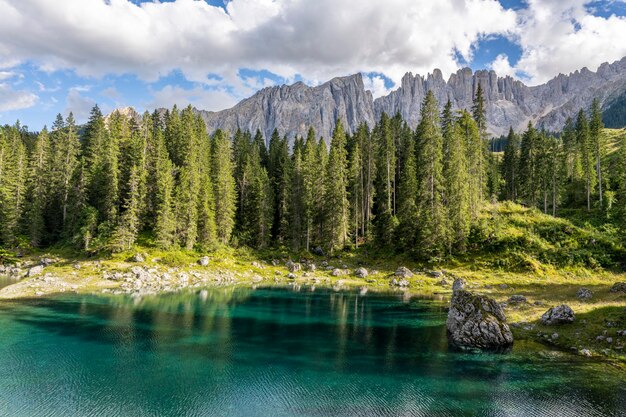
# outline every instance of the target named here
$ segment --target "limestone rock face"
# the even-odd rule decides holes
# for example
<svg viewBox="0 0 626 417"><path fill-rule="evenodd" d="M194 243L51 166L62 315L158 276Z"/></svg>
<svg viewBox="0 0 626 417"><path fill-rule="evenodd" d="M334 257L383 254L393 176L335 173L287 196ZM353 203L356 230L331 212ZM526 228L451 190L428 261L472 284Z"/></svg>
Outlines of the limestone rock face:
<svg viewBox="0 0 626 417"><path fill-rule="evenodd" d="M309 127L313 127L318 137L323 137L329 142L337 119L341 119L347 133L354 134L359 124L364 123L372 127L382 114L395 115L398 111L413 129L419 122L421 105L427 92L432 90L441 108L449 99L454 109L470 109L479 83L484 91L488 132L495 136L506 134L510 126L517 131L524 130L529 122L551 131L561 130L568 117L574 118L580 108L588 109L596 97L604 110L608 109L616 99L626 92L626 57L611 64L604 63L594 72L584 68L568 75L560 74L542 85L529 86L509 76L500 77L492 70L482 70L474 72L469 68L460 69L445 80L440 70L435 69L432 74L424 76L406 73L395 90L374 100L371 92L365 89L361 74L335 78L318 86L308 86L301 82L290 85L267 87L229 109L218 111L195 110L205 121L209 134L220 128L234 134L237 129L254 133L259 129L268 143L274 129L291 140L296 136L306 136ZM134 119L142 118L131 108L123 108L121 113Z"/></svg>
<svg viewBox="0 0 626 417"><path fill-rule="evenodd" d="M317 87L310 87L301 82L290 85L270 87L261 90L249 98L242 101L230 109L217 112L199 111L210 132L219 128L233 133L238 129L249 130L254 134L258 128L268 141L275 128L282 137L283 134L291 138L297 135L306 137L309 127L313 127L317 135L329 141L337 119L341 120L347 133L354 133L359 124L364 122L371 126L375 123L372 93L365 90L361 74L356 74L351 76L335 78Z"/></svg>
<svg viewBox="0 0 626 417"><path fill-rule="evenodd" d="M509 347L513 342L513 336L507 323L505 315L500 305L494 300L488 297L471 293L463 289L459 289L453 293L447 320L447 326L449 341L453 346L461 348L496 349Z"/></svg>

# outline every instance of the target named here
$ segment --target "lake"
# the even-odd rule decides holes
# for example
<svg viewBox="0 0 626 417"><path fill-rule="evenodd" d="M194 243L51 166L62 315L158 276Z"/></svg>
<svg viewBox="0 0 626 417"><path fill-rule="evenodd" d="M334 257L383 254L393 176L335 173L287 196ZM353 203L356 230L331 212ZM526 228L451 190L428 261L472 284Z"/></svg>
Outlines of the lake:
<svg viewBox="0 0 626 417"><path fill-rule="evenodd" d="M210 290L137 298L126 296L65 296L21 301L0 302L0 416L465 416L626 416L626 372L601 361L580 357L532 343L517 342L508 354L474 354L449 351L445 332L446 306L441 300L405 297L401 294L381 294L319 290L221 288Z"/></svg>

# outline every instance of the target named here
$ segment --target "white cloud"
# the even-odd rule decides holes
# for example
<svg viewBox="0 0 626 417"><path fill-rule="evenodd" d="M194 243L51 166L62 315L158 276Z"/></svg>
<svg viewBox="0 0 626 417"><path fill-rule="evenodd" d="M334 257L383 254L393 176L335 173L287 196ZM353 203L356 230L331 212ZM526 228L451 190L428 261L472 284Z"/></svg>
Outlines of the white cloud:
<svg viewBox="0 0 626 417"><path fill-rule="evenodd" d="M98 76L109 73L136 73L146 80L154 80L174 69L181 69L190 81L205 83L209 73L219 74L226 83L235 79L239 68L265 69L291 80L296 74L314 83L337 76L361 72L382 72L397 83L406 71L425 73L437 67L447 74L457 69L455 50L467 60L471 60L473 44L484 36L509 33L515 29L516 13L502 8L496 0L360 0L357 5L353 0L243 0L229 0L225 10L202 1L148 2L138 6L127 0L66 0L59 2L44 0L0 0L0 62L10 56L20 60L32 60L45 70L73 68L79 75ZM30 24L36 16L37 24Z"/></svg>
<svg viewBox="0 0 626 417"><path fill-rule="evenodd" d="M71 88L68 93L66 99L66 103L65 114L73 113L74 117L78 123L83 123L88 119L90 111L96 103L93 99L81 95L81 90L78 88Z"/></svg>
<svg viewBox="0 0 626 417"><path fill-rule="evenodd" d="M13 90L7 83L0 83L0 112L14 110L29 108L35 105L40 97L30 92Z"/></svg>
<svg viewBox="0 0 626 417"><path fill-rule="evenodd" d="M0 71L0 81L9 79L15 77L17 74L15 72L9 71Z"/></svg>
<svg viewBox="0 0 626 417"><path fill-rule="evenodd" d="M220 110L231 107L237 103L238 99L223 89L205 89L200 86L197 86L191 89L185 89L180 87L168 85L161 89L153 92L153 100L146 104L146 108L159 108L161 107L170 108L175 104L180 107L184 107L190 104L198 109L212 111Z"/></svg>
<svg viewBox="0 0 626 417"><path fill-rule="evenodd" d="M385 86L385 82L384 78L378 75L370 76L363 74L363 80L365 89L371 91L374 98L377 98L389 94L390 90Z"/></svg>
<svg viewBox="0 0 626 417"><path fill-rule="evenodd" d="M511 66L509 60L508 56L505 54L499 54L495 59L489 66L489 67L495 71L498 76L508 76L515 77L516 73L516 69Z"/></svg>
<svg viewBox="0 0 626 417"><path fill-rule="evenodd" d="M545 82L560 73L569 73L584 67L594 70L602 63L618 60L626 55L626 18L613 15L607 18L592 15L584 6L590 1L582 0L566 0L552 1L528 0L528 8L519 12L520 20L515 36L523 51L523 55L515 68L529 75L533 84Z"/></svg>

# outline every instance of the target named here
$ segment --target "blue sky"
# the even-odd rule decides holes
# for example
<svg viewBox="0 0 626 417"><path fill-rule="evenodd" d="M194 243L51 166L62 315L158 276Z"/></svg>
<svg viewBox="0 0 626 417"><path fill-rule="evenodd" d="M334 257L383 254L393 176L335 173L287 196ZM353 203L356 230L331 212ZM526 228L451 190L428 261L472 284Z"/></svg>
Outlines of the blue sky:
<svg viewBox="0 0 626 417"><path fill-rule="evenodd" d="M587 2L583 0L468 0L462 7L454 0L363 0L356 6L352 0L234 0L227 2L216 0L139 1L135 0L68 0L59 3L42 0L0 0L0 125L18 120L35 130L52 123L57 113L73 112L80 123L85 121L91 107L97 102L105 113L118 107L132 106L141 111L163 106L191 104L201 109L216 110L227 108L265 86L302 81L313 86L336 76L362 72L366 86L378 97L396 88L405 71L424 75L440 67L446 77L458 68L493 69L501 75L511 75L531 84L544 82L561 72L568 73L584 66L594 70L603 62L612 62L626 55L626 1L620 0Z"/></svg>

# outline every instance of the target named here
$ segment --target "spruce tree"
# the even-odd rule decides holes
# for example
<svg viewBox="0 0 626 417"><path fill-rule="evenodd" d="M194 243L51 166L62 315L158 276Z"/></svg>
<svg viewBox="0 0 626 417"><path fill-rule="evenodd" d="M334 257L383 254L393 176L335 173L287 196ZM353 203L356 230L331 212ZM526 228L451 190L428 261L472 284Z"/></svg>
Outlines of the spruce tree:
<svg viewBox="0 0 626 417"><path fill-rule="evenodd" d="M447 208L448 220L448 232L446 240L448 252L451 253L455 250L460 253L465 251L471 223L468 171L467 151L461 123L455 121L451 125L444 122L443 126L444 140L444 147L443 172L445 191L445 204Z"/></svg>
<svg viewBox="0 0 626 417"><path fill-rule="evenodd" d="M223 131L217 130L214 134L212 140L211 164L212 170L214 192L215 210L215 219L217 240L221 244L226 245L230 240L234 225L234 220L236 205L236 194L234 176L233 178L234 165L232 159L231 141Z"/></svg>
<svg viewBox="0 0 626 417"><path fill-rule="evenodd" d="M469 201L469 211L472 222L477 219L483 203L483 198L485 185L483 181L483 177L480 173L484 166L483 160L484 154L478 126L471 116L467 111L463 111L458 121L460 132L462 136L466 151L468 191Z"/></svg>
<svg viewBox="0 0 626 417"><path fill-rule="evenodd" d="M602 120L602 114L597 97L592 103L589 124L589 132L591 144L593 150L595 161L595 168L597 181L599 205L601 209L603 206L603 168L602 163L605 153L605 149L603 131L604 126Z"/></svg>
<svg viewBox="0 0 626 417"><path fill-rule="evenodd" d="M28 213L28 225L31 245L39 248L45 239L45 211L48 207L49 193L49 187L51 164L50 156L51 156L49 135L46 126L38 135L34 150L31 156L29 166L28 191L28 200L29 204Z"/></svg>
<svg viewBox="0 0 626 417"><path fill-rule="evenodd" d="M520 196L527 205L532 207L537 205L538 199L538 168L537 164L538 160L538 134L530 121L527 129L523 134L521 142L519 164L518 170L520 179Z"/></svg>
<svg viewBox="0 0 626 417"><path fill-rule="evenodd" d="M587 211L591 211L591 198L592 190L594 189L596 176L594 174L594 147L590 136L589 125L587 118L583 110L581 109L578 114L575 128L576 132L576 139L581 157L581 162L584 182L585 184L586 195Z"/></svg>
<svg viewBox="0 0 626 417"><path fill-rule="evenodd" d="M437 102L431 89L427 94L422 105L421 114L421 120L416 130L418 145L417 174L418 182L417 201L420 224L418 238L421 254L441 255L445 249L445 240L440 237L447 235L447 214L443 202L443 197L445 193L445 187L443 179L443 139L441 129L438 106Z"/></svg>
<svg viewBox="0 0 626 417"><path fill-rule="evenodd" d="M515 134L512 127L510 127L504 152L502 167L503 169L503 175L505 183L505 190L504 195L507 200L515 201L517 200L519 184L518 186L519 179L517 170L519 165L519 159L520 145L519 136Z"/></svg>
<svg viewBox="0 0 626 417"><path fill-rule="evenodd" d="M389 246L393 243L394 233L394 229L397 224L394 211L394 196L396 169L396 152L395 143L391 127L391 123L387 115L383 113L379 122L375 128L374 135L377 145L375 195L375 211L376 215L375 222L378 243L385 246Z"/></svg>
<svg viewBox="0 0 626 417"><path fill-rule="evenodd" d="M324 202L326 206L326 219L325 224L327 232L326 237L326 244L329 248L331 253L335 250L340 250L345 246L347 237L348 227L349 205L347 197L348 173L346 145L346 137L342 122L338 119L333 132L327 166L325 194Z"/></svg>

